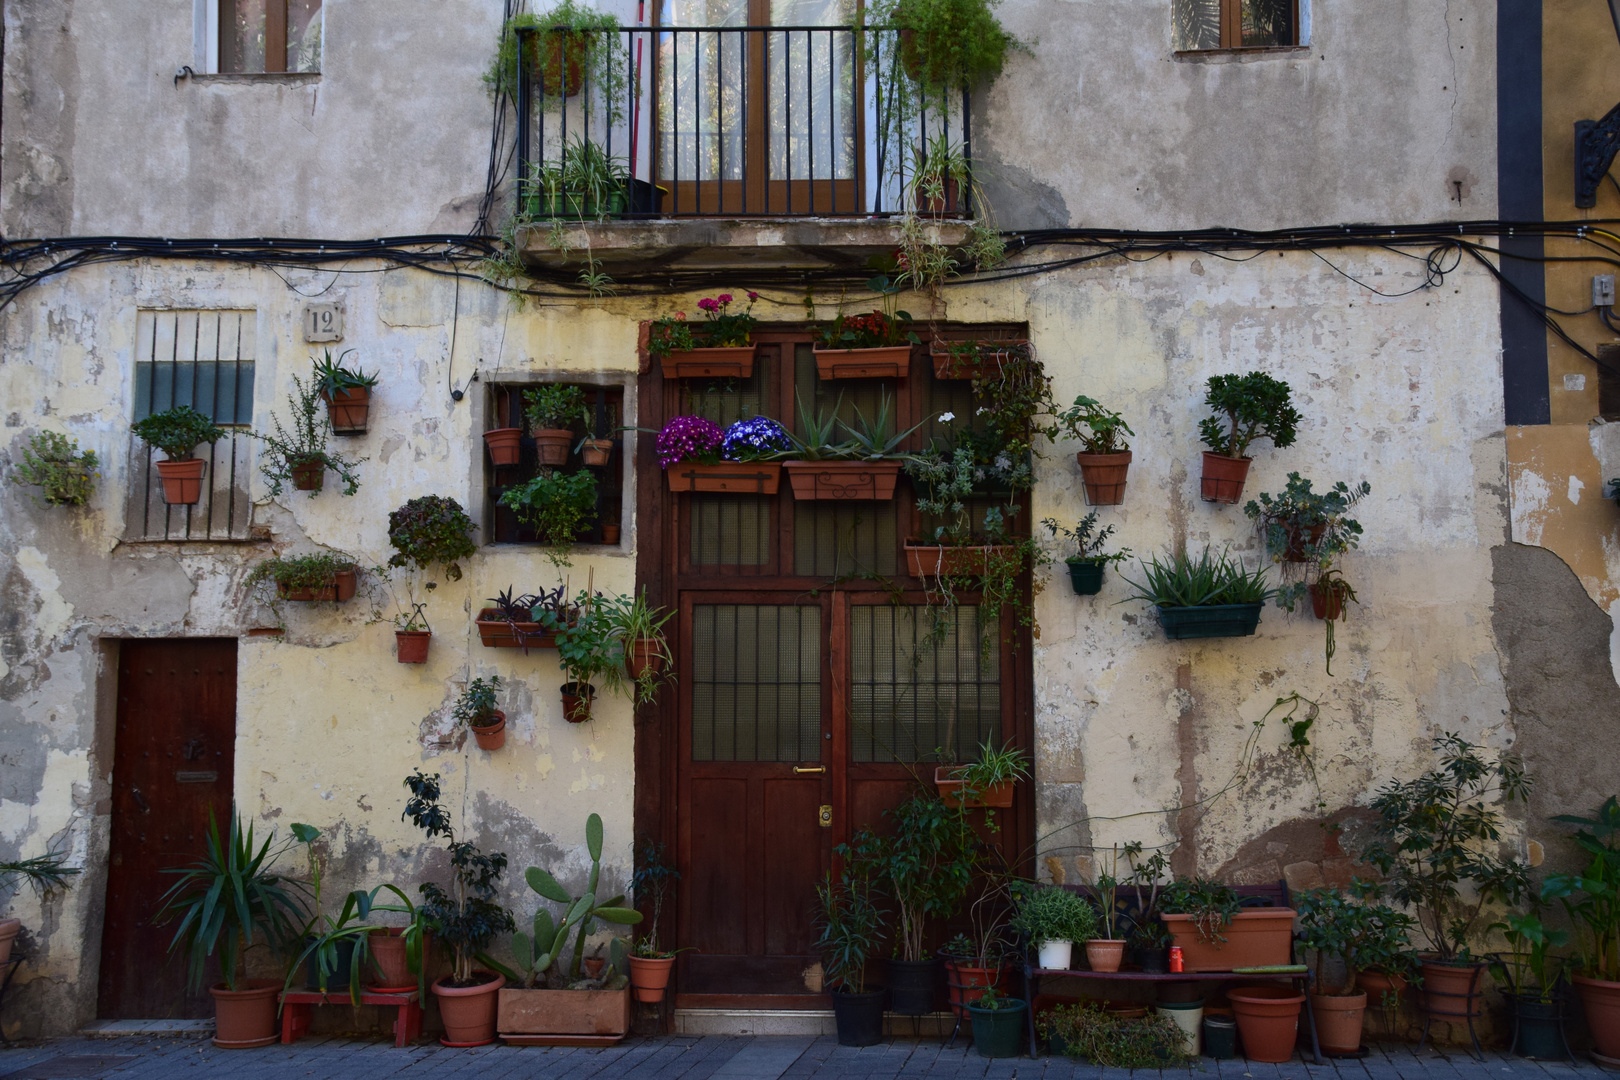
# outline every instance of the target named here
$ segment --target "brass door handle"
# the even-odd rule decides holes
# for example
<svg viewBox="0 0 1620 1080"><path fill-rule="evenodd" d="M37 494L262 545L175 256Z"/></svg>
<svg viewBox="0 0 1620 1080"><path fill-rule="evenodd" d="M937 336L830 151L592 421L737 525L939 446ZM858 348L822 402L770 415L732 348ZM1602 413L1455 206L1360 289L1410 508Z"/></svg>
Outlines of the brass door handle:
<svg viewBox="0 0 1620 1080"><path fill-rule="evenodd" d="M792 771L798 775L817 775L824 774L826 770L824 766L795 766Z"/></svg>

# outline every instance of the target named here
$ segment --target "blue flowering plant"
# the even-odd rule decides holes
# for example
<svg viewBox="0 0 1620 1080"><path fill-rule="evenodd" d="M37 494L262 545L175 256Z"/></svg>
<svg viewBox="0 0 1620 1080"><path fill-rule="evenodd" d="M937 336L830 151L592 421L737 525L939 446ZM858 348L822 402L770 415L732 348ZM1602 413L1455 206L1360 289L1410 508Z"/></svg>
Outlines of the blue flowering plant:
<svg viewBox="0 0 1620 1080"><path fill-rule="evenodd" d="M766 460L778 460L794 449L794 440L783 426L775 420L761 416L756 416L750 419L736 421L725 430L721 444L721 455L725 460L742 462Z"/></svg>

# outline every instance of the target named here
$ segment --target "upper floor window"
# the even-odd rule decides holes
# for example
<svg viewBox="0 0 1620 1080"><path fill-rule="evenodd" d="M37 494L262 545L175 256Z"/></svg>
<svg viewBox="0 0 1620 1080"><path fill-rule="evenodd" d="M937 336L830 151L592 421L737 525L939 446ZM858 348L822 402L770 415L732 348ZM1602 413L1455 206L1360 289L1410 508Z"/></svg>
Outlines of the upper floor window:
<svg viewBox="0 0 1620 1080"><path fill-rule="evenodd" d="M210 70L222 73L312 73L321 71L323 17L321 0L209 0L210 27L209 32Z"/></svg>
<svg viewBox="0 0 1620 1080"><path fill-rule="evenodd" d="M1172 0L1175 51L1193 51L1294 46L1301 43L1300 6L1303 0Z"/></svg>

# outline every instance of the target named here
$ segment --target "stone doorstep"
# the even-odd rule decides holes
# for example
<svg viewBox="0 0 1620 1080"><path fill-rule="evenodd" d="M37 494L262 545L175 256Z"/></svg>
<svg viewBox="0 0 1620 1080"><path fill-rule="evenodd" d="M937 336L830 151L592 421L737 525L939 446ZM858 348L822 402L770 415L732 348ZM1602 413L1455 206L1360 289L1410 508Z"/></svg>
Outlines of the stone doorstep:
<svg viewBox="0 0 1620 1080"><path fill-rule="evenodd" d="M863 267L871 257L892 254L898 244L898 223L892 219L852 217L822 218L690 218L564 223L561 232L563 251L550 246L551 225L543 222L520 227L516 239L522 261L529 266L553 269L583 266L587 251L608 271L680 269ZM930 241L952 248L967 240L969 225L959 220L926 221L924 231Z"/></svg>
<svg viewBox="0 0 1620 1080"><path fill-rule="evenodd" d="M214 1021L210 1019L150 1019L146 1020L98 1020L87 1025L78 1032L81 1036L95 1038L112 1038L142 1035L164 1035L188 1038L212 1037L215 1027Z"/></svg>
<svg viewBox="0 0 1620 1080"><path fill-rule="evenodd" d="M675 1033L681 1035L721 1035L744 1036L794 1035L836 1035L834 1012L828 1010L675 1009ZM950 1012L938 1012L915 1018L891 1013L885 1013L885 1034L896 1037L947 1037L951 1032L956 1020Z"/></svg>

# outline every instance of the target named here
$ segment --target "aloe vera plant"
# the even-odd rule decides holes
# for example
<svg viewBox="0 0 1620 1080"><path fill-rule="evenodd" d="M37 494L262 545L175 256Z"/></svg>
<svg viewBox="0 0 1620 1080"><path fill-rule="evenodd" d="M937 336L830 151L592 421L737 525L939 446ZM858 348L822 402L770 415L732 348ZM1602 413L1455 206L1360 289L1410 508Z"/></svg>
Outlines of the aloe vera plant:
<svg viewBox="0 0 1620 1080"><path fill-rule="evenodd" d="M1267 584L1264 566L1249 570L1242 561L1225 550L1215 555L1207 546L1197 558L1181 553L1161 558L1155 555L1139 562L1144 581L1127 580L1138 591L1128 599L1138 599L1166 608L1262 603L1273 596L1276 590Z"/></svg>
<svg viewBox="0 0 1620 1080"><path fill-rule="evenodd" d="M525 872L525 880L533 890L545 899L566 906L561 919L557 920L543 907L536 909L530 933L516 932L513 936L513 951L520 970L518 976L526 987L532 987L536 979L552 969L557 962L571 932L577 934L568 977L570 983L579 980L585 942L595 919L622 925L635 925L642 921L641 913L625 906L622 893L600 904L597 900L603 842L603 825L599 814L591 813L586 822L586 843L592 862L586 892L578 897L571 896L548 871L530 866ZM616 989L626 981L628 968L623 940L615 938L609 949L611 969L603 973L603 989Z"/></svg>

